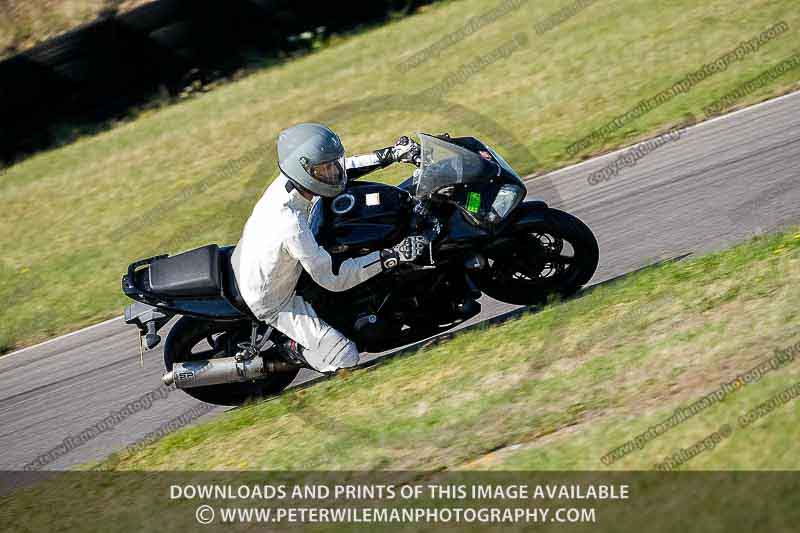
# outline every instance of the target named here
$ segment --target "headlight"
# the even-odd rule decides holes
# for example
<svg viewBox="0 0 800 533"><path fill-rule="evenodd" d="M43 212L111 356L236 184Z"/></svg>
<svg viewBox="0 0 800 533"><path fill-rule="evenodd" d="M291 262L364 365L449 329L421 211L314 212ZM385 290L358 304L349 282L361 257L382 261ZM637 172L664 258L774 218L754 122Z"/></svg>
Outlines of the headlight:
<svg viewBox="0 0 800 533"><path fill-rule="evenodd" d="M498 216L497 220L504 219L520 202L523 198L525 193L524 189L518 186L508 184L502 186L499 190L495 199L492 205L492 210Z"/></svg>

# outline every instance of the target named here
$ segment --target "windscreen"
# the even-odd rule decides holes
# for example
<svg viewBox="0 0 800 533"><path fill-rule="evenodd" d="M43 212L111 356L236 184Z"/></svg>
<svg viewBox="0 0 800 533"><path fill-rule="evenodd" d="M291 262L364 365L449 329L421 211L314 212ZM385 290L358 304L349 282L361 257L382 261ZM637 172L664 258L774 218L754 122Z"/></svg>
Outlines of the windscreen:
<svg viewBox="0 0 800 533"><path fill-rule="evenodd" d="M416 196L422 196L433 193L447 186L458 184L486 182L498 173L498 166L474 152L452 143L429 135L420 133L422 156L419 179L416 191Z"/></svg>

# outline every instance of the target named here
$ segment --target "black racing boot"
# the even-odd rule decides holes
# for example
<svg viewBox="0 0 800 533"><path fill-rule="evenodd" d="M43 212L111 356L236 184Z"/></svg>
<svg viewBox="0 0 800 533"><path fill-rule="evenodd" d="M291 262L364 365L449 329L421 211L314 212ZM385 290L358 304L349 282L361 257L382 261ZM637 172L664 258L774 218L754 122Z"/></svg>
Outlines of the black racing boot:
<svg viewBox="0 0 800 533"><path fill-rule="evenodd" d="M284 341L280 342L278 345L282 350L284 355L290 363L305 367L309 366L303 355L305 349L295 341L287 337Z"/></svg>

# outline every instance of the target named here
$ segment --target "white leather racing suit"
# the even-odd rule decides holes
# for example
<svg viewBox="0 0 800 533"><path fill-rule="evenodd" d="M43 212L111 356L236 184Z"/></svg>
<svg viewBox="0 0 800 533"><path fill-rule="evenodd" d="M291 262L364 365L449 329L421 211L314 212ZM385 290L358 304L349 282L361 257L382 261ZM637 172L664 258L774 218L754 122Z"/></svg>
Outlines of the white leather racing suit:
<svg viewBox="0 0 800 533"><path fill-rule="evenodd" d="M313 204L295 189L287 186L288 179L281 173L268 188L256 205L244 228L243 233L231 260L234 273L241 295L256 317L271 325L304 348L303 356L311 367L321 372L332 372L339 368L358 364L359 352L354 343L319 318L309 303L295 293L296 284L304 269L317 284L330 291L345 291L369 279L382 271L380 251L358 258L348 259L341 263L337 275L333 272L331 255L317 243L309 224L309 214ZM352 168L354 175L377 168L378 162L372 155L347 158L348 174Z"/></svg>

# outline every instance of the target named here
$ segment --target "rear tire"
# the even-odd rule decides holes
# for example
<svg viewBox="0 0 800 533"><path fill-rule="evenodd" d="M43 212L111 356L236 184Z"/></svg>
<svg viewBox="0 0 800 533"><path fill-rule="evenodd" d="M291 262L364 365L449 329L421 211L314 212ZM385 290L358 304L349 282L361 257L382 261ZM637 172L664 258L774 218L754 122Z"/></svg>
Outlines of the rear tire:
<svg viewBox="0 0 800 533"><path fill-rule="evenodd" d="M173 363L207 359L208 355L193 353L193 349L208 338L223 333L233 334L236 341L242 342L248 339L250 334L250 322L233 323L215 322L187 316L183 316L177 321L171 330L164 345L164 359L166 371L172 371ZM282 391L292 382L299 372L298 368L296 371L274 374L266 378L253 381L182 389L186 393L203 402L219 405L233 406L240 405L248 401L276 395ZM235 353L219 353L219 357L231 357ZM236 342L231 342L230 346L235 346Z"/></svg>
<svg viewBox="0 0 800 533"><path fill-rule="evenodd" d="M551 295L569 296L575 293L592 278L599 260L599 248L595 237L590 229L577 217L556 209L548 209L541 222L514 233L512 243L502 248L486 252L491 265L478 277L480 289L490 297L507 303L519 305L545 304ZM565 255L565 243L569 243L573 254Z"/></svg>

